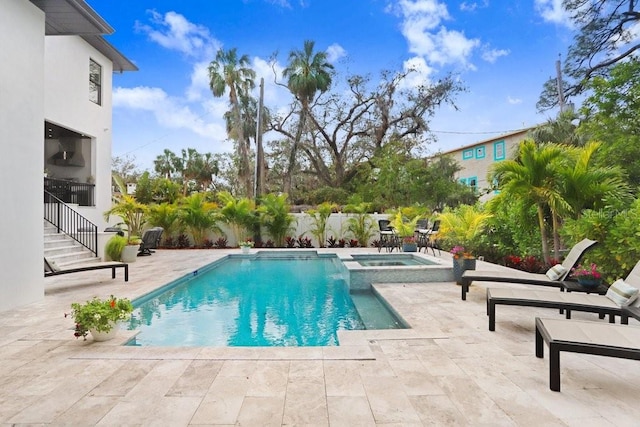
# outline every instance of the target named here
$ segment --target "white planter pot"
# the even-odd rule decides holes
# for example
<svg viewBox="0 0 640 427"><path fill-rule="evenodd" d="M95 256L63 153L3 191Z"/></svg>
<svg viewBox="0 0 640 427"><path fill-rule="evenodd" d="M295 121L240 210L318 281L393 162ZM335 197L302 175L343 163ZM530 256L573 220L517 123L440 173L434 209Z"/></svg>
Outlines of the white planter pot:
<svg viewBox="0 0 640 427"><path fill-rule="evenodd" d="M128 263L132 263L136 261L139 248L139 245L126 245L123 250L121 256L121 257L122 262Z"/></svg>
<svg viewBox="0 0 640 427"><path fill-rule="evenodd" d="M246 246L247 247L241 247L242 253L245 254L249 254L250 252L250 247Z"/></svg>
<svg viewBox="0 0 640 427"><path fill-rule="evenodd" d="M112 323L112 327L110 331L106 332L101 332L93 329L89 329L94 341L99 342L107 341L115 338L118 332L118 326L116 323Z"/></svg>

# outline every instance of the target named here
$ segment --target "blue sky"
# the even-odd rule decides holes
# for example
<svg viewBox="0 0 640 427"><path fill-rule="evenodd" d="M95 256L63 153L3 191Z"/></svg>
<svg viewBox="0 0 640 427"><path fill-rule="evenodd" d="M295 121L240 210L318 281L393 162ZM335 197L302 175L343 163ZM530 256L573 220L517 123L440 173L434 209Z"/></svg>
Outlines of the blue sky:
<svg viewBox="0 0 640 427"><path fill-rule="evenodd" d="M89 4L117 30L106 39L138 66L139 71L113 75L113 156L132 156L140 168L152 170L154 158L167 148L177 153L183 148L195 148L200 152L228 152L233 146L227 139L222 118L229 98L213 98L208 86L207 67L218 49L237 48L239 54L247 54L259 77L265 77L265 105L275 110L285 107L292 99L287 91L273 84L274 76L268 62L273 53L278 52L276 70L281 71L291 50L302 49L304 40L315 40L317 50L326 50L341 79L350 73L369 75L374 81L382 70L401 70L407 66L421 70L413 76L415 84L432 81L454 72L468 89L455 99L459 111L443 106L430 123L438 141L427 148L429 152L445 151L493 137L505 132L542 123L555 113L537 114L535 107L544 82L555 73L555 61L566 52L574 34L560 7L561 0L465 1L409 0L190 0L181 2L161 0L88 0Z"/></svg>

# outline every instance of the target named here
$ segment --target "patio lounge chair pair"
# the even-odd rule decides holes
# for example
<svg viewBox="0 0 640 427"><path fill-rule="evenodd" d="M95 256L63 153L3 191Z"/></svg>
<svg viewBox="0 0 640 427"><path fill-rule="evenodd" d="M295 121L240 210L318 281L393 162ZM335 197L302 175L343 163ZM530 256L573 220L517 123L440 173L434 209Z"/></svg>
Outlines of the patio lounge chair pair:
<svg viewBox="0 0 640 427"><path fill-rule="evenodd" d="M541 291L532 289L524 289L488 288L487 293L487 313L489 317L489 331L495 331L496 305L506 305L550 308L566 310L566 318L570 319L572 310L577 311L597 313L602 317L609 314L609 323L615 323L615 316L621 316L621 323L628 323L629 314L637 311L632 307L628 309L608 296L603 295L568 292ZM624 284L637 289L640 288L640 263L639 261L624 280ZM640 300L636 300L635 305L640 304ZM613 291L610 287L609 292Z"/></svg>
<svg viewBox="0 0 640 427"><path fill-rule="evenodd" d="M154 251L159 245L161 240L164 229L161 227L154 227L149 229L145 230L141 239L142 241L139 248L138 256L142 256L151 255Z"/></svg>
<svg viewBox="0 0 640 427"><path fill-rule="evenodd" d="M128 264L126 263L112 261L110 262L99 262L83 264L75 267L61 268L55 262L51 261L44 257L44 273L45 277L81 272L105 269L112 269L112 279L115 279L116 275L116 269L120 268L124 268L124 281L128 282Z"/></svg>
<svg viewBox="0 0 640 427"><path fill-rule="evenodd" d="M594 246L598 242L588 239L584 239L573 246L562 263L551 268L557 272L556 277L548 272L547 274L537 273L530 273L516 270L512 271L485 271L467 270L462 274L461 299L466 301L466 294L468 293L471 282L476 281L480 281L503 282L563 288L562 283L569 275L572 269L575 268L586 251Z"/></svg>

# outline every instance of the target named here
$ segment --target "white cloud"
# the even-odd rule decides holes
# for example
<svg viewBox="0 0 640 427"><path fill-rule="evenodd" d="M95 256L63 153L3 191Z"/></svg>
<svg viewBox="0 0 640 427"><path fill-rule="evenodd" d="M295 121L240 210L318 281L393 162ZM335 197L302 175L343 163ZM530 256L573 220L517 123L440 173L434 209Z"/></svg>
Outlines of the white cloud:
<svg viewBox="0 0 640 427"><path fill-rule="evenodd" d="M563 0L534 0L534 7L536 11L545 21L567 26L567 27L572 28L573 26L569 15L562 6Z"/></svg>
<svg viewBox="0 0 640 427"><path fill-rule="evenodd" d="M489 1L487 0L483 0L481 4L477 2L469 2L463 1L460 5L460 10L466 12L473 12L480 8L485 8L489 6Z"/></svg>
<svg viewBox="0 0 640 427"><path fill-rule="evenodd" d="M334 43L328 47L326 52L327 54L327 58L328 62L333 64L334 63L343 57L347 55L346 51L343 47L336 43Z"/></svg>
<svg viewBox="0 0 640 427"><path fill-rule="evenodd" d="M508 104L513 105L521 104L522 102L522 100L518 98L513 98L510 96L508 96L507 99Z"/></svg>
<svg viewBox="0 0 640 427"><path fill-rule="evenodd" d="M187 129L200 136L222 140L226 138L225 126L221 119L216 122L208 121L203 118L209 115L207 112L200 114L195 113L192 107L179 98L170 97L162 88L140 87L124 88L116 87L113 92L113 108L122 108L149 112L153 114L158 124L167 129ZM205 105L208 112L215 112L215 119L222 117L219 112L222 108L227 109L225 102L220 100L209 100Z"/></svg>
<svg viewBox="0 0 640 427"><path fill-rule="evenodd" d="M219 41L212 37L209 31L206 27L194 24L190 22L182 15L172 11L168 12L163 15L155 11L149 11L153 26L135 22L136 29L147 34L151 40L163 47L180 52L187 56L200 58L213 57L215 53L222 45Z"/></svg>
<svg viewBox="0 0 640 427"><path fill-rule="evenodd" d="M451 19L445 3L434 0L401 0L393 10L403 18L401 30L409 45L410 52L423 57L431 63L435 63L439 65L460 64L471 69L475 69L469 61L474 49L480 45L480 40L466 37L463 32L448 29L443 25L444 21Z"/></svg>
<svg viewBox="0 0 640 427"><path fill-rule="evenodd" d="M402 87L406 87L413 88L429 84L431 75L435 71L430 67L429 67L424 59L420 56L416 56L411 58L403 63L403 71L412 71L403 82Z"/></svg>
<svg viewBox="0 0 640 427"><path fill-rule="evenodd" d="M510 51L505 49L490 49L486 48L483 52L482 55L482 59L490 63L495 63L495 61L499 58L503 56L506 56L510 54Z"/></svg>
<svg viewBox="0 0 640 427"><path fill-rule="evenodd" d="M210 61L200 61L193 64L190 79L190 84L186 91L186 96L189 101L199 101L211 97L212 95L209 85L209 77L208 68Z"/></svg>

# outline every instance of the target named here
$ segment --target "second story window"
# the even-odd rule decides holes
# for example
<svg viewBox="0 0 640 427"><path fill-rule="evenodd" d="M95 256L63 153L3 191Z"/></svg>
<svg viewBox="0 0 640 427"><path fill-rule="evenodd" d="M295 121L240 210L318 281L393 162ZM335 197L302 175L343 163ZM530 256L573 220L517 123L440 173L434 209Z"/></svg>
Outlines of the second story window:
<svg viewBox="0 0 640 427"><path fill-rule="evenodd" d="M89 100L101 106L101 73L102 67L98 63L91 59L90 62L90 67L89 90Z"/></svg>
<svg viewBox="0 0 640 427"><path fill-rule="evenodd" d="M505 142L503 141L499 141L494 143L494 160L501 160L505 159Z"/></svg>

